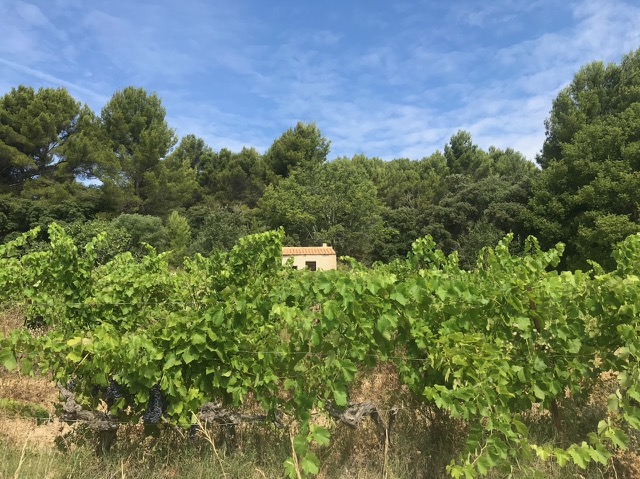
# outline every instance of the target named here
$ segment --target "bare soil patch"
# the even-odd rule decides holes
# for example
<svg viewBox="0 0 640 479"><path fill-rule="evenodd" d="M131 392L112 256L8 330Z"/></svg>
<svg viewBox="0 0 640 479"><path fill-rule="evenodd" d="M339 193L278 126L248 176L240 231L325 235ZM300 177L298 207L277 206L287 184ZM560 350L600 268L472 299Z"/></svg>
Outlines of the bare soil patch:
<svg viewBox="0 0 640 479"><path fill-rule="evenodd" d="M55 419L41 425L37 425L35 420L31 419L14 417L15 418L7 418L0 416L0 437L8 438L12 442L16 444L22 445L26 443L31 446L46 448L54 448L56 436L57 437L71 430L70 426Z"/></svg>
<svg viewBox="0 0 640 479"><path fill-rule="evenodd" d="M6 335L19 328L23 327L25 319L22 308L14 306L0 308L0 335Z"/></svg>
<svg viewBox="0 0 640 479"><path fill-rule="evenodd" d="M36 404L41 406L51 413L55 412L55 406L59 401L59 393L53 382L44 378L30 377L26 377L16 373L0 372L0 398L11 399Z"/></svg>

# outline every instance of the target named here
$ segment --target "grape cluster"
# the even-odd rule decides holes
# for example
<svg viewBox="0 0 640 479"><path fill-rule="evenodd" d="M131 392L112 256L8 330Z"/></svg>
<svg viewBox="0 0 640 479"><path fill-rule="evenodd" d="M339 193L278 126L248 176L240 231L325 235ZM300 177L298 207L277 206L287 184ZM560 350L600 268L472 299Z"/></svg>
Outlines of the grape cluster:
<svg viewBox="0 0 640 479"><path fill-rule="evenodd" d="M145 413L143 415L143 422L146 424L155 424L159 423L165 408L165 402L162 393L158 384L156 384L151 390Z"/></svg>
<svg viewBox="0 0 640 479"><path fill-rule="evenodd" d="M75 391L75 390L77 386L77 381L74 379L70 379L67 383L66 389L72 392Z"/></svg>
<svg viewBox="0 0 640 479"><path fill-rule="evenodd" d="M109 385L106 390L105 401L109 408L114 404L121 398L124 397L124 392L122 387L112 378L110 378Z"/></svg>

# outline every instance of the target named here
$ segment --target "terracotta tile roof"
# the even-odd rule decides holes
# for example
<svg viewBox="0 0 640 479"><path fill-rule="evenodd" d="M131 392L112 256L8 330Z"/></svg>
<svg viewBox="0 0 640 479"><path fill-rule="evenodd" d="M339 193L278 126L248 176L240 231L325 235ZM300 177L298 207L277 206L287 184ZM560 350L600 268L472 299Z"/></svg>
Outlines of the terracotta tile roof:
<svg viewBox="0 0 640 479"><path fill-rule="evenodd" d="M336 253L332 247L283 247L283 256L306 255L335 255Z"/></svg>

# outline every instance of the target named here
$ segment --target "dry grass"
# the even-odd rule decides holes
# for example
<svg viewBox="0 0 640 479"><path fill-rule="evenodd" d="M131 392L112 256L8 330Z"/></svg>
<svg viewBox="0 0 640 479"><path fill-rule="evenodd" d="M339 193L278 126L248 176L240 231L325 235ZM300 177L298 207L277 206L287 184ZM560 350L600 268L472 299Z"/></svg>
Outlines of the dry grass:
<svg viewBox="0 0 640 479"><path fill-rule="evenodd" d="M45 378L29 377L23 376L17 372L9 373L5 371L0 373L0 398L11 399L19 401L28 402L39 405L51 413L55 412L55 406L59 401L59 393L53 382Z"/></svg>
<svg viewBox="0 0 640 479"><path fill-rule="evenodd" d="M0 335L6 335L17 329L21 328L24 324L25 318L22 308L17 306L8 306L4 307L0 306Z"/></svg>
<svg viewBox="0 0 640 479"><path fill-rule="evenodd" d="M47 426L36 426L34 422L14 421L10 427L23 431L21 436L0 434L0 477L13 477L26 443L20 477L81 478L119 478L123 472L127 478L157 477L162 478L197 478L214 477L271 478L282 477L282 464L291 452L288 431L280 431L264 425L251 425L238 429L237 444L233 450L216 440L214 428L209 440L190 441L184 434L167 430L159 438L145 437L142 426L122 427L118 434L118 441L110 454L104 457L95 457L92 447L76 447L63 454L50 447L50 442L36 440L40 431L45 431ZM462 444L465 436L464 424L449 419L434 411L406 408L399 413L395 441L387 456L386 479L412 479L445 477L444 468ZM342 425L334 425L331 445L317 450L322 465L320 477L324 479L383 478L384 451L377 442L374 429L367 420L360 428L354 430ZM537 476L524 471L514 477L568 478L572 477L589 479L615 477L613 467L583 471L575 467L561 469L552 463L534 461L531 465ZM638 456L632 452L617 455L613 463L617 477L630 479L639 477ZM494 471L490 478L506 477ZM211 440L216 444L216 452L211 446Z"/></svg>
<svg viewBox="0 0 640 479"><path fill-rule="evenodd" d="M370 401L381 407L401 406L398 403L399 398L407 397L408 393L407 389L401 382L396 369L394 365L390 363L380 363L370 371L358 374L350 392L350 401L355 403L360 402Z"/></svg>
<svg viewBox="0 0 640 479"><path fill-rule="evenodd" d="M25 444L39 448L53 448L57 437L70 431L70 426L55 419L42 423L43 421L34 417L16 417L15 413L0 409L0 437L14 444ZM58 392L53 383L47 379L39 378L25 377L16 372L10 373L5 371L0 373L0 398L18 401L26 405L33 405L45 409L52 417L55 413L55 407L59 400Z"/></svg>
<svg viewBox="0 0 640 479"><path fill-rule="evenodd" d="M50 449L55 447L57 437L70 431L72 427L55 419L39 425L37 420L28 418L4 417L0 417L0 437L14 444L26 444L38 448L48 448Z"/></svg>

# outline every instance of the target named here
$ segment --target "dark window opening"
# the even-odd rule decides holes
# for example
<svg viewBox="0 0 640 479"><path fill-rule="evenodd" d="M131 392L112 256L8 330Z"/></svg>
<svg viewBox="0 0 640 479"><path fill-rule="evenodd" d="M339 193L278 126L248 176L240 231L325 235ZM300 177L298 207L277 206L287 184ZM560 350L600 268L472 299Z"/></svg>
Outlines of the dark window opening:
<svg viewBox="0 0 640 479"><path fill-rule="evenodd" d="M306 261L305 264L306 267L311 271L316 271L316 261Z"/></svg>

